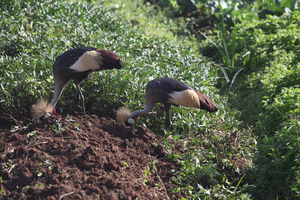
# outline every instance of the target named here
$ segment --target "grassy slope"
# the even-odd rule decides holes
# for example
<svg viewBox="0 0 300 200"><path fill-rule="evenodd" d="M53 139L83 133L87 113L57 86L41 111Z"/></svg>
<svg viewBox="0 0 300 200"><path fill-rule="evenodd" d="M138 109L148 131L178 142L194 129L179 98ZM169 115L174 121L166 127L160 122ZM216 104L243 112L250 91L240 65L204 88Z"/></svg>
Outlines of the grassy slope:
<svg viewBox="0 0 300 200"><path fill-rule="evenodd" d="M236 82L236 88L232 91L236 94L230 103L240 108L243 106L242 113L246 120L250 123L256 126L256 135L262 136L261 142L258 149L258 153L254 161L256 166L253 176L253 183L257 186L252 191L256 198L272 199L277 198L294 198L298 195L299 181L299 165L298 156L300 148L298 140L299 129L300 129L298 121L299 115L299 62L300 58L299 55L300 45L298 36L300 31L299 26L300 13L296 11L289 16L284 15L280 17L269 16L264 22L258 22L246 23L241 29L240 34L247 38L253 59L246 66L246 74L245 78ZM272 194L265 198L265 193ZM242 88L247 88L251 91L246 91Z"/></svg>
<svg viewBox="0 0 300 200"><path fill-rule="evenodd" d="M243 23L238 25L237 30L235 57L235 68L230 74L231 79L239 69L243 69L243 73L239 74L233 85L230 95L229 104L233 107L238 109L241 113L240 119L244 121L243 126L249 126L253 127L257 135L264 137L260 142L259 148L255 158L255 169L252 174L252 179L250 183L257 187L250 189L255 198L263 199L267 198L271 199L278 198L294 198L298 195L299 187L299 171L298 164L299 144L298 140L299 128L299 56L299 12L295 11L289 16L283 15L282 17L270 16L266 16L267 19L259 21L257 16L250 13L241 15L237 10L236 13ZM201 51L218 63L223 63L222 56L214 46L209 41L202 45ZM227 41L229 53L231 53L234 44L232 34L227 35ZM280 5L282 10L285 6L291 6L292 11L295 7L295 1L287 1ZM221 37L215 37L214 42L222 48L222 44ZM259 13L259 17L265 16L265 10ZM252 9L243 7L244 11ZM271 8L279 7L274 4ZM169 22L166 27L173 25ZM171 27L167 29L174 31ZM134 14L129 17L134 18ZM163 21L167 21L170 19L164 19ZM180 27L184 30L184 25ZM257 4L256 9L260 8ZM135 13L138 11L131 11Z"/></svg>
<svg viewBox="0 0 300 200"><path fill-rule="evenodd" d="M114 117L115 110L120 106L126 105L134 109L140 109L145 105L144 88L149 80L159 77L171 77L183 80L208 96L217 104L220 110L216 113L212 114L181 107L172 108L172 118L173 126L170 135L166 134L165 143L173 158L181 162L184 167L178 172L178 179L174 181L179 185L178 190L186 190L191 196L204 198L206 196L239 198L245 195L241 192L234 194L232 192L243 174L242 169L251 164L251 159L255 140L250 129L238 129L238 113L222 103L227 100L217 95L215 86L217 69L212 67L210 61L202 57L199 53L182 41L188 41L183 39L177 40L169 33L157 35L153 37L143 31L134 29L114 14L92 4L53 1L49 2L18 1L12 2L8 1L0 3L1 15L1 45L0 52L1 68L0 91L1 113L9 113L21 109L41 98L51 99L53 94L53 87L52 64L57 56L68 49L80 46L89 46L108 49L113 51L120 55L124 64L124 69L95 73L82 85L88 111L100 115ZM156 134L164 134L164 112L154 112L142 117L137 125L144 125L150 127ZM75 87L71 83L66 86L63 95L58 104L58 110L70 107L75 95ZM174 149L179 149L178 154L173 153ZM154 111L160 110L158 105Z"/></svg>
<svg viewBox="0 0 300 200"><path fill-rule="evenodd" d="M248 17L253 20L246 20L237 26L238 31L236 36L237 42L234 50L238 52L235 56L235 68L232 74L236 73L239 69L243 69L243 73L238 75L230 92L229 105L241 111L241 119L245 122L242 124L252 126L254 129L255 135L259 136L259 140L258 151L254 158L255 169L251 174L252 178L249 184L255 186L249 190L255 199L268 199L285 198L292 199L299 195L299 165L298 156L300 148L298 136L300 127L298 122L299 114L299 51L300 47L299 42L299 11L294 11L291 15L273 16L267 16L266 19L258 21L248 13ZM205 50L212 52L216 62L222 62L222 56L215 47L208 43L204 44ZM233 39L232 34L226 37L229 53L233 48ZM221 39L217 39L216 43L221 44Z"/></svg>

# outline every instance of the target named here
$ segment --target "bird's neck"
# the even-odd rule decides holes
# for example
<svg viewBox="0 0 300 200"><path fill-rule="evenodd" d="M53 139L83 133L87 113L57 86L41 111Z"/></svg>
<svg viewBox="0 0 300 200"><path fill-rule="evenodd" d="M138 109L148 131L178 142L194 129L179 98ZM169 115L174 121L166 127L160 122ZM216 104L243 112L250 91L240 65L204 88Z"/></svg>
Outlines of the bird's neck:
<svg viewBox="0 0 300 200"><path fill-rule="evenodd" d="M132 113L131 113L130 117L136 118L136 117L149 113L152 109L154 107L155 103L147 103L146 106L146 108L142 110L135 111Z"/></svg>
<svg viewBox="0 0 300 200"><path fill-rule="evenodd" d="M64 81L57 79L55 80L54 81L54 97L50 103L52 107L55 107L60 97L65 86L68 81Z"/></svg>

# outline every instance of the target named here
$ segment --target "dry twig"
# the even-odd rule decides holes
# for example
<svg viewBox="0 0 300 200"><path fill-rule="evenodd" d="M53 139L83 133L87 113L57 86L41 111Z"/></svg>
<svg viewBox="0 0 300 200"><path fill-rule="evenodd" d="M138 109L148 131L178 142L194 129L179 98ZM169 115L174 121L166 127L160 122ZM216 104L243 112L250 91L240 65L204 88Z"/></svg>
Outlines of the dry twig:
<svg viewBox="0 0 300 200"><path fill-rule="evenodd" d="M74 190L73 192L67 193L60 196L60 200L61 199L66 196L70 195L74 193Z"/></svg>

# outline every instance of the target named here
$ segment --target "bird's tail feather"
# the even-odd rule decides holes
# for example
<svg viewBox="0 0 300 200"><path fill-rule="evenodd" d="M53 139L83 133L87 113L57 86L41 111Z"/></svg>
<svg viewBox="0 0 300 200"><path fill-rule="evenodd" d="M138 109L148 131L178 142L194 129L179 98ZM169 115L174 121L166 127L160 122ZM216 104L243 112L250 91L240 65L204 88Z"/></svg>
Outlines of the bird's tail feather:
<svg viewBox="0 0 300 200"><path fill-rule="evenodd" d="M41 117L47 113L52 112L53 108L53 107L50 103L49 104L47 100L41 99L42 100L38 100L36 104L32 105L31 111L31 115L36 118L37 118Z"/></svg>
<svg viewBox="0 0 300 200"><path fill-rule="evenodd" d="M122 67L122 63L120 57L113 52L108 50L98 49L100 50L96 50L102 57L102 58L103 65L101 65L101 70L116 69L121 69Z"/></svg>
<svg viewBox="0 0 300 200"><path fill-rule="evenodd" d="M130 109L126 107L122 107L118 109L117 112L117 118L116 118L118 123L124 123L129 117L131 113Z"/></svg>
<svg viewBox="0 0 300 200"><path fill-rule="evenodd" d="M207 97L201 93L197 91L195 91L197 94L199 98L200 104L200 109L206 110L210 112L216 112L218 109L214 103Z"/></svg>

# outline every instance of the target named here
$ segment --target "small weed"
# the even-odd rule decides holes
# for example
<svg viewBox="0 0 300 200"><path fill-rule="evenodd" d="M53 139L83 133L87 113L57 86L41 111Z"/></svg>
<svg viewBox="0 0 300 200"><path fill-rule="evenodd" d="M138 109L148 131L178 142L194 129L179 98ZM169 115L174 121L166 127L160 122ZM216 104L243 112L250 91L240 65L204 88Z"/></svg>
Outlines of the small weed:
<svg viewBox="0 0 300 200"><path fill-rule="evenodd" d="M145 169L144 176L143 183L145 186L148 181L147 180L147 176L150 175L151 175L150 169L148 165L146 171Z"/></svg>
<svg viewBox="0 0 300 200"><path fill-rule="evenodd" d="M42 177L43 175L43 171L40 169L39 169L34 173L38 176L36 177Z"/></svg>
<svg viewBox="0 0 300 200"><path fill-rule="evenodd" d="M87 136L85 137L89 137L90 136L86 133L80 132L77 133L80 134Z"/></svg>
<svg viewBox="0 0 300 200"><path fill-rule="evenodd" d="M76 122L76 121L72 119L69 115L67 115L66 120L68 122ZM74 123L74 125L75 125L75 124ZM78 127L78 124L77 125Z"/></svg>
<svg viewBox="0 0 300 200"><path fill-rule="evenodd" d="M129 167L128 163L125 161L123 161L123 162L127 168Z"/></svg>
<svg viewBox="0 0 300 200"><path fill-rule="evenodd" d="M37 133L39 132L35 130L31 132L30 131L27 135L27 139L28 138L33 136L38 137Z"/></svg>

